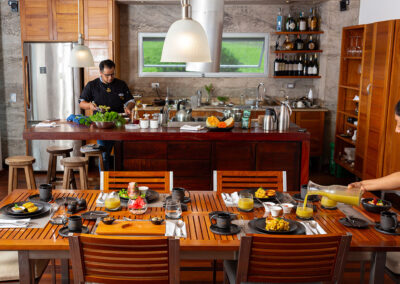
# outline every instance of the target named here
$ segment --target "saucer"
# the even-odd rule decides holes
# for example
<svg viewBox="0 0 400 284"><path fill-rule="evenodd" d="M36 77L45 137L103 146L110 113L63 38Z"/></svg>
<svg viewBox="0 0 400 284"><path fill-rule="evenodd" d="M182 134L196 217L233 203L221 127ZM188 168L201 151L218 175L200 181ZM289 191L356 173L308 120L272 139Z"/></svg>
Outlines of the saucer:
<svg viewBox="0 0 400 284"><path fill-rule="evenodd" d="M180 203L184 203L185 204L191 202L191 201L190 197L187 197L185 196L183 201ZM168 196L164 199L166 200L164 201L169 200L172 198L171 194L170 196Z"/></svg>
<svg viewBox="0 0 400 284"><path fill-rule="evenodd" d="M321 208L327 210L334 210L339 209L335 206L336 207L326 207L322 205L321 204Z"/></svg>
<svg viewBox="0 0 400 284"><path fill-rule="evenodd" d="M89 228L86 226L82 226L82 228L80 232L73 232L69 231L68 227L64 227L60 229L58 233L59 233L60 236L65 237L69 237L73 235L74 234L78 233L78 234L82 233L87 234L89 232Z"/></svg>
<svg viewBox="0 0 400 284"><path fill-rule="evenodd" d="M339 222L343 225L348 227L361 229L364 228L368 228L368 222L367 222L364 220L358 218L352 217L348 217L352 220L351 221L350 223L346 218L343 218L339 219Z"/></svg>
<svg viewBox="0 0 400 284"><path fill-rule="evenodd" d="M314 220L314 218L313 217L307 218L303 218L296 215L296 218L303 221L307 221Z"/></svg>
<svg viewBox="0 0 400 284"><path fill-rule="evenodd" d="M400 235L400 233L398 232L399 227L392 231L387 231L382 229L379 223L377 223L374 228L375 228L375 230L381 233L391 235Z"/></svg>
<svg viewBox="0 0 400 284"><path fill-rule="evenodd" d="M50 197L50 199L45 201L40 199L40 195L38 194L34 194L36 195L32 195L28 197L28 200L31 201L38 201L49 202L53 201L53 196Z"/></svg>
<svg viewBox="0 0 400 284"><path fill-rule="evenodd" d="M239 226L235 224L231 224L230 228L228 229L222 229L218 227L215 225L211 225L209 230L215 234L224 235L229 235L238 234L241 230L240 226Z"/></svg>

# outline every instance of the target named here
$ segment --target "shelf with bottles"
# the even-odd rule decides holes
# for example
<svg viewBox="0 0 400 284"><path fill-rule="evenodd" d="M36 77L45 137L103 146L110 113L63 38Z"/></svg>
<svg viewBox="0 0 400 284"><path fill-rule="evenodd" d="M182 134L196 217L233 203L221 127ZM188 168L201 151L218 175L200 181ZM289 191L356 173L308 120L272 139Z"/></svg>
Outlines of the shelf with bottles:
<svg viewBox="0 0 400 284"><path fill-rule="evenodd" d="M353 174L355 174L354 163L355 162L348 162L345 160L335 159L335 163L342 167L348 171Z"/></svg>
<svg viewBox="0 0 400 284"><path fill-rule="evenodd" d="M280 39L280 35L277 39L275 44L275 48L274 52L278 52L276 53L282 52L282 53L286 52L301 53L301 52L308 53L317 52L319 53L323 51L318 48L319 46L319 42L316 37L309 35L310 36L304 39L303 40L299 34L294 38L292 38L288 35L285 36L285 40L281 45Z"/></svg>
<svg viewBox="0 0 400 284"><path fill-rule="evenodd" d="M272 78L279 79L289 79L293 78L298 79L319 79L322 77L320 76L298 76L294 75L292 76L272 76Z"/></svg>
<svg viewBox="0 0 400 284"><path fill-rule="evenodd" d="M320 20L317 15L316 8L310 8L310 11L308 17L306 17L304 12L300 12L298 18L293 18L290 12L287 16L288 17L284 18L281 7L278 12L276 26L276 33L278 34L301 33L316 34L321 32L319 29L320 24Z"/></svg>
<svg viewBox="0 0 400 284"><path fill-rule="evenodd" d="M282 32L275 31L274 34L279 35L295 35L299 34L300 35L317 35L322 34L325 32L323 31L290 31L292 32L286 31L280 31Z"/></svg>
<svg viewBox="0 0 400 284"><path fill-rule="evenodd" d="M274 50L273 53L278 53L276 54L285 53L291 54L300 53L298 54L303 53L321 53L324 51L320 50Z"/></svg>
<svg viewBox="0 0 400 284"><path fill-rule="evenodd" d="M318 56L315 52L315 54L302 54L298 56L286 55L280 54L276 54L276 58L274 61L274 69L273 78L304 78L315 79L320 78L319 73L319 65Z"/></svg>

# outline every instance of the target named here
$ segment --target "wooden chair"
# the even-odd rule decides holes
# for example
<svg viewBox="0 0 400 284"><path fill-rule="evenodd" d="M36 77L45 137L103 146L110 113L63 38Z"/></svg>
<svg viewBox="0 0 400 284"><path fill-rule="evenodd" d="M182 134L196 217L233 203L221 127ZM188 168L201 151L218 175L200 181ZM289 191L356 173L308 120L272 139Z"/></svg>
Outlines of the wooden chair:
<svg viewBox="0 0 400 284"><path fill-rule="evenodd" d="M156 191L160 193L169 193L173 186L173 173L166 171L106 171L101 173L101 178L100 176L101 183L100 188L104 190L104 192L108 192L111 190L117 190L128 187L129 182L137 182L141 186L147 186L151 189Z"/></svg>
<svg viewBox="0 0 400 284"><path fill-rule="evenodd" d="M250 188L255 188L262 187L266 189L273 189L282 192L287 192L286 171L214 171L214 180L213 184L214 190L218 193L231 193L239 191Z"/></svg>
<svg viewBox="0 0 400 284"><path fill-rule="evenodd" d="M73 274L75 283L95 282L102 283L179 283L180 276L179 249L179 239L163 237L157 238L149 238L105 236L82 234L83 235L70 237L69 242Z"/></svg>
<svg viewBox="0 0 400 284"><path fill-rule="evenodd" d="M8 192L9 195L13 190L17 188L18 184L18 169L24 169L25 173L26 181L27 185L27 189L36 189L36 184L33 172L33 168L32 166L35 161L35 158L31 156L13 156L5 159L5 163L9 166Z"/></svg>
<svg viewBox="0 0 400 284"><path fill-rule="evenodd" d="M239 284L244 282L259 283L293 283L328 282L335 283L340 281L344 270L348 250L349 250L351 239L351 234L346 235L317 235L313 236L265 235L251 235L242 237L239 252L238 262L232 261L224 261L224 283L234 283Z"/></svg>

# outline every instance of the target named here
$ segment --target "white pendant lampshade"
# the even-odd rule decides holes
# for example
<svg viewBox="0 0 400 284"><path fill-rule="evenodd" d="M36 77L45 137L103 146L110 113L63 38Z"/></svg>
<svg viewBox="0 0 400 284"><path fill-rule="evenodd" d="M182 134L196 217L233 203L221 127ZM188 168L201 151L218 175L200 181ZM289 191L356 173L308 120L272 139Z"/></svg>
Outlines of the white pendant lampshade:
<svg viewBox="0 0 400 284"><path fill-rule="evenodd" d="M82 44L80 40L78 40L78 44L74 46L73 50L71 51L70 64L71 67L75 67L79 68L86 67L90 67L94 66L94 62L92 54L89 48Z"/></svg>
<svg viewBox="0 0 400 284"><path fill-rule="evenodd" d="M201 24L190 17L190 4L188 4L188 0L183 0L182 5L182 9L183 19L177 21L172 24L169 29L165 39L161 58L161 62L211 62L210 51L206 34Z"/></svg>

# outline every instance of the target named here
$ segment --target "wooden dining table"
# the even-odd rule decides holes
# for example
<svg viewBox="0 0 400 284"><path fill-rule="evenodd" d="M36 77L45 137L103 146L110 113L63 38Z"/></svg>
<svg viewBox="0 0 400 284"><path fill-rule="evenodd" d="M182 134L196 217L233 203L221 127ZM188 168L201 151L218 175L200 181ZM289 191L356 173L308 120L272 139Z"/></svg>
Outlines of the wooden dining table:
<svg viewBox="0 0 400 284"><path fill-rule="evenodd" d="M211 232L210 228L209 212L216 211L227 211L239 214L239 218L250 220L264 215L264 208L256 208L253 212L247 213L239 212L236 207L227 207L219 193L208 191L191 191L191 201L188 205L188 210L183 213L182 220L186 223L187 238L180 239L181 259L235 259L240 245L240 235L218 235ZM62 283L69 283L68 261L69 257L69 247L68 238L61 237L58 232L62 225L54 225L47 223L44 228L0 229L0 250L17 250L19 254L20 283L33 283L33 274L32 259L61 259ZM316 202L317 210L314 214L314 218L327 233L335 233L344 234L349 231L352 235L351 251L372 251L370 283L383 283L386 258L386 251L400 251L400 236L386 235L377 231L371 226L366 229L358 229L346 227L338 221L345 216L340 210L329 210L321 208L320 203ZM86 211L99 210L104 210L104 208L95 206L100 190L53 190L53 199L69 196L87 199L87 209L76 214L80 215ZM164 209L160 207L149 207L144 215L133 215L123 207L122 211L108 213L116 219L127 217L134 219L143 219L147 220L152 217L165 217ZM0 207L15 202L27 200L30 195L38 194L38 190L15 190L0 202ZM359 207L352 207L371 221L379 221L379 214L370 213ZM83 225L89 228L90 233L94 233L96 221L84 220ZM296 219L294 212L285 216L285 218ZM61 213L62 207L53 215L56 216Z"/></svg>

